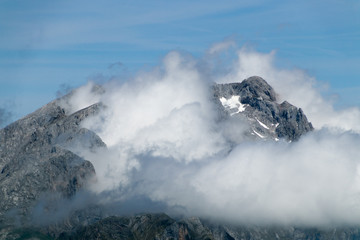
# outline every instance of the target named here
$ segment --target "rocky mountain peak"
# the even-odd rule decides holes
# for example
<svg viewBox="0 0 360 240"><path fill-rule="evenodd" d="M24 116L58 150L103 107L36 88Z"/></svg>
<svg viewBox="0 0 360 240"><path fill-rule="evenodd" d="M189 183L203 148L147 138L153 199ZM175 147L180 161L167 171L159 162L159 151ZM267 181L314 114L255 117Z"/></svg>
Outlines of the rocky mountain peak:
<svg viewBox="0 0 360 240"><path fill-rule="evenodd" d="M213 92L214 100L228 115L224 117L245 117L250 124L251 129L248 133L256 138L267 139L273 139L277 141L282 138L288 141L298 140L300 136L313 129L312 124L307 119L302 110L285 101L280 104L276 102L276 92L265 80L260 77L254 76L237 83L217 84L213 85Z"/></svg>
<svg viewBox="0 0 360 240"><path fill-rule="evenodd" d="M241 82L239 87L241 88L242 101L246 102L247 101L253 98L262 98L263 100L272 101L276 101L276 94L273 88L262 78L257 76L253 76Z"/></svg>
<svg viewBox="0 0 360 240"><path fill-rule="evenodd" d="M97 134L81 126L82 121L101 112L106 107L101 103L96 103L81 109L72 109L70 105L70 98L75 94L73 92L48 104L36 111L0 130L0 239L8 239L11 234L19 234L19 231L10 227L6 230L2 231L1 227L12 224L8 217L8 212L15 209L19 212L20 220L26 223L36 204L43 195L59 194L63 199L69 199L75 196L96 174L94 167L91 163L77 153L77 149L95 150L100 149L106 151L106 145ZM267 230L258 232L254 229L249 228L241 229L234 229L201 221L197 218L193 218L181 220L173 219L163 214L141 215L134 217L114 217L104 218L101 213L100 207L84 208L80 206L65 222L54 225L49 224L40 231L65 239L97 239L101 238L140 239L145 235L150 239L242 239L244 232L248 232L252 239L262 239L267 234ZM285 101L279 104L276 100L276 91L261 77L253 76L238 83L214 84L212 88L213 103L218 107L220 119L219 124L230 118L241 118L247 120L250 126L246 135L255 140L278 140L283 139L290 142L298 139L313 128L302 110ZM106 94L101 86L95 85L90 91L96 94ZM282 235L287 237L294 232L287 232ZM272 236L276 236L280 232L276 231ZM258 238L253 238L252 234L257 234ZM26 235L30 234L24 230Z"/></svg>
<svg viewBox="0 0 360 240"><path fill-rule="evenodd" d="M237 83L217 84L215 88L216 88L215 93L214 91L215 96L220 97L230 98L232 96L237 95L241 95L241 102L248 102L254 98L261 98L268 101L276 101L276 94L273 88L262 78L257 76L254 76Z"/></svg>

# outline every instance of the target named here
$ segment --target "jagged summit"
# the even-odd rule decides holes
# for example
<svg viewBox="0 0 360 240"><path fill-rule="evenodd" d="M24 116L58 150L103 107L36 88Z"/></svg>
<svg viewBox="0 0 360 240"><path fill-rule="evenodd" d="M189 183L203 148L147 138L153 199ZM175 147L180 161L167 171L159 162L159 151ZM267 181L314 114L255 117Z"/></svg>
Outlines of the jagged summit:
<svg viewBox="0 0 360 240"><path fill-rule="evenodd" d="M276 94L274 90L263 78L257 76L253 76L246 79L239 83L218 84L217 87L219 90L214 93L215 96L228 98L235 95L241 95L241 102L244 103L249 102L253 98L262 98L263 100L276 101Z"/></svg>
<svg viewBox="0 0 360 240"><path fill-rule="evenodd" d="M301 135L309 131L313 130L312 124L307 119L305 115L301 109L294 106L286 101L280 104L276 102L276 94L274 90L265 80L260 77L255 76L244 80L239 83L217 84L213 85L213 91L214 101L225 110L228 116L245 116L250 123L252 130L248 133L260 139L272 139L279 140L280 138L284 138L289 141L298 140Z"/></svg>

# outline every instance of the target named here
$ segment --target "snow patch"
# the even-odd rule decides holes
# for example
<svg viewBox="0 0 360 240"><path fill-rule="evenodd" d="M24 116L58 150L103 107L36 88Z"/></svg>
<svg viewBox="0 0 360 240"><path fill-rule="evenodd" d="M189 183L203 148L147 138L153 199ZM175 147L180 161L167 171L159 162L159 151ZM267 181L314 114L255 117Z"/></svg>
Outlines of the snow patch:
<svg viewBox="0 0 360 240"><path fill-rule="evenodd" d="M266 137L262 135L261 134L254 130L252 131L258 136L263 139Z"/></svg>
<svg viewBox="0 0 360 240"><path fill-rule="evenodd" d="M269 130L269 127L260 121L255 117L256 121L264 128Z"/></svg>
<svg viewBox="0 0 360 240"><path fill-rule="evenodd" d="M226 110L231 110L235 109L238 111L230 113L230 115L234 115L234 114L242 112L246 109L247 105L248 104L242 104L239 100L240 96L236 95L232 96L230 97L232 98L227 99L223 97L219 98L219 99L223 106Z"/></svg>

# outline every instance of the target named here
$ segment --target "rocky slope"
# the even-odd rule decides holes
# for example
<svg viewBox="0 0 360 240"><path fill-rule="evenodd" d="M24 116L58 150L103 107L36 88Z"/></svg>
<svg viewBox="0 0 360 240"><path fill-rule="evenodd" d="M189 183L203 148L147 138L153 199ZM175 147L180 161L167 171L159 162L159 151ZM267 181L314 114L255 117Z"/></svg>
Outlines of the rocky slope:
<svg viewBox="0 0 360 240"><path fill-rule="evenodd" d="M193 239L200 240L263 240L284 239L288 240L292 239L297 240L326 240L330 239L335 240L360 239L360 228L353 227L327 228L280 227L275 227L240 226L229 224L221 224L201 219L195 217L176 220L164 214L143 214L130 217L120 217L114 216L105 218L87 226L81 226L74 232L65 232L59 235L56 239L69 240L91 240L104 239L135 240L189 240ZM54 239L51 237L33 229L25 228L20 229L15 229L3 236L3 239Z"/></svg>
<svg viewBox="0 0 360 240"><path fill-rule="evenodd" d="M0 239L47 239L51 238L70 239L276 239L319 239L318 236L329 236L331 231L323 232L290 228L277 229L273 228L237 227L226 224L215 224L195 218L176 220L164 214L146 214L133 217L104 217L99 206L92 206L85 209L74 209L64 222L58 223L47 222L45 213L51 208L51 196L62 199L70 199L77 195L85 185L91 184L91 180L96 174L92 164L78 155L74 149L82 148L91 151L106 147L103 141L94 132L81 127L81 122L87 118L98 114L104 106L100 103L89 106L73 113L65 111L64 104L71 94L48 104L40 109L0 130ZM219 120L239 117L248 120L250 127L248 136L255 139L296 141L304 134L313 129L302 110L286 102L277 103L275 91L261 77L252 77L239 83L223 84L216 84L212 87L214 104L219 108ZM31 222L37 205L42 198L50 199L38 217L45 219L40 226ZM359 236L358 231L353 229L334 234L343 237L333 239L342 239ZM97 85L95 91L101 91Z"/></svg>
<svg viewBox="0 0 360 240"><path fill-rule="evenodd" d="M0 224L6 224L10 218L5 214L9 211L16 211L18 216L28 216L36 201L43 195L58 194L65 198L70 198L95 175L95 171L91 163L80 157L71 151L67 150L67 146L74 144L80 144L89 149L102 147L106 146L95 133L80 127L80 122L87 117L97 113L101 107L99 103L67 116L63 108L60 107L59 100L50 103L33 113L19 120L0 130L0 184L1 188L0 195Z"/></svg>
<svg viewBox="0 0 360 240"><path fill-rule="evenodd" d="M245 226L239 226L228 224L220 224L200 219L196 217L188 218L179 220L175 220L164 214L144 214L131 217L108 217L94 224L80 228L77 232L71 235L64 234L59 238L64 239L125 239L157 239L161 240L176 239L183 240L187 239L210 240L244 240L291 239L324 240L331 239L335 240L346 239L360 239L360 228L326 228L322 229L294 227L267 227Z"/></svg>
<svg viewBox="0 0 360 240"><path fill-rule="evenodd" d="M246 117L252 128L250 134L258 138L265 139L273 139L278 140L281 138L291 141L297 140L305 133L313 130L312 124L307 119L301 108L298 108L285 101L279 104L276 100L276 94L272 87L263 79L255 76L244 80L240 83L219 84L213 85L214 100L220 108L226 112L228 116L235 117L239 116Z"/></svg>

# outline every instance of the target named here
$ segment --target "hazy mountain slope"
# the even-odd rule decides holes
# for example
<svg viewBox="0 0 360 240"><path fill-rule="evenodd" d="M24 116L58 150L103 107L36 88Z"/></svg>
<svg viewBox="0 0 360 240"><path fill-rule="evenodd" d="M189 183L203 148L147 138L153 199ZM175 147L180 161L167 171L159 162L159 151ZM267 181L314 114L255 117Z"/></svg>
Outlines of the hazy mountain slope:
<svg viewBox="0 0 360 240"><path fill-rule="evenodd" d="M175 220L164 214L146 214L133 217L116 217L103 218L99 206L81 206L70 213L65 222L48 222L42 213L38 217L43 218L41 227L32 229L33 225L31 218L34 214L34 208L44 196L56 195L64 199L72 199L96 174L96 170L91 163L77 154L77 150L95 151L100 148L105 149L106 145L96 133L81 127L81 122L90 117L99 114L104 107L102 103L96 103L73 113L65 109L71 94L43 106L38 110L0 130L0 225L2 229L0 233L0 239L4 239L31 236L40 238L50 236L68 239L271 239L275 236L285 239L315 239L308 230L300 231L298 235L294 228L275 229L248 227L233 227L227 224L221 225L199 220L198 218L188 218L184 220ZM276 92L261 77L252 77L239 83L221 84L214 84L211 90L212 102L217 107L219 115L219 125L223 121L230 118L244 118L249 124L250 128L246 136L256 140L273 140L277 141L282 138L290 142L298 139L304 134L314 129L302 110L286 102L280 103L276 102ZM356 231L351 230L343 236L358 236ZM106 94L101 87L97 86L93 90L102 94ZM44 206L45 211L53 206ZM27 228L20 228L24 223ZM50 200L45 204L51 204Z"/></svg>
<svg viewBox="0 0 360 240"><path fill-rule="evenodd" d="M69 116L66 115L64 110L59 105L59 101L54 101L31 114L11 124L0 131L0 184L1 188L0 195L0 216L3 222L6 218L6 211L11 210L15 210L21 215L27 215L34 204L41 195L49 193L59 193L66 198L73 196L88 180L95 175L95 171L91 163L82 158L70 151L64 148L72 144L81 144L88 148L105 147L105 145L96 134L80 127L80 122L89 115L97 114L101 105L97 104L81 110Z"/></svg>
<svg viewBox="0 0 360 240"><path fill-rule="evenodd" d="M215 223L194 217L178 220L176 220L164 214L144 214L131 217L109 217L91 225L79 228L77 232L71 235L63 234L59 239L130 239L159 239L163 240L168 239L189 239L208 240L212 239L221 240L252 240L291 239L324 240L331 239L335 240L346 239L360 239L360 233L359 228L326 228L320 229L312 228L290 227L267 227L245 226L239 226L228 224L221 224Z"/></svg>

